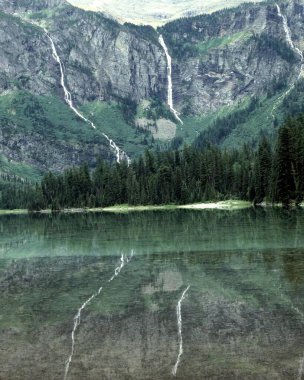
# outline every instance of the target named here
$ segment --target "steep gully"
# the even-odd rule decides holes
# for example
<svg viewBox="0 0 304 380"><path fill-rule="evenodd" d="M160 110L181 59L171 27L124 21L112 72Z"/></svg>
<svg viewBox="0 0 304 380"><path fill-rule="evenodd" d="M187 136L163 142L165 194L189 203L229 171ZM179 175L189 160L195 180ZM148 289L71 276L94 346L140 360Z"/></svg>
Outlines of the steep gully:
<svg viewBox="0 0 304 380"><path fill-rule="evenodd" d="M296 47L292 39L292 34L290 29L288 25L288 21L286 16L284 15L283 14L279 5L275 4L277 9L277 13L278 15L282 20L284 30L285 34L285 39L287 44L300 58L301 65L300 67L300 71L298 77L287 90L286 92L285 92L279 97L272 110L272 115L273 119L275 117L274 113L281 101L287 97L294 87L297 81L303 77L304 73L303 74L304 66L304 58L303 53L300 49Z"/></svg>
<svg viewBox="0 0 304 380"><path fill-rule="evenodd" d="M71 351L69 356L66 362L64 377L64 380L66 380L68 377L70 366L72 362L73 357L75 350L75 337L78 326L79 327L81 320L81 314L84 309L91 303L91 301L99 295L103 289L102 285L96 293L95 293L88 298L81 306L78 310L77 313L74 318L73 331L72 329L71 338L72 342L71 347ZM120 264L116 267L113 275L108 281L109 283L113 281L119 274L126 264L130 261L134 254L134 251L132 250L130 255L128 258L126 255L122 254L120 260Z"/></svg>

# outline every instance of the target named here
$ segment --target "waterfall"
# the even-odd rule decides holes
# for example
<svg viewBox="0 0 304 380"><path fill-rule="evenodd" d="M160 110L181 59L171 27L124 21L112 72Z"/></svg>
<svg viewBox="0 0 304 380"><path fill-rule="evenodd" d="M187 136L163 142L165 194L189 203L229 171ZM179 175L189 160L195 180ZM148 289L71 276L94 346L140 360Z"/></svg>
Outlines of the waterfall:
<svg viewBox="0 0 304 380"><path fill-rule="evenodd" d="M292 39L292 36L291 31L288 25L288 21L286 16L282 14L282 12L280 7L277 3L276 5L277 9L277 12L279 16L282 20L283 22L283 26L286 38L286 41L287 43L296 54L300 57L302 65L301 64L301 69L300 73L299 78L303 75L303 59L304 59L302 51L296 47Z"/></svg>
<svg viewBox="0 0 304 380"><path fill-rule="evenodd" d="M66 380L67 379L70 367L73 357L75 349L75 337L78 326L79 327L81 320L81 314L84 309L91 303L91 301L99 295L103 289L103 287L100 287L96 293L95 293L86 300L81 306L78 310L77 313L74 318L73 331L72 329L71 338L72 342L70 355L66 362L65 369L64 380ZM119 266L116 267L113 275L108 282L110 282L116 277L117 277L125 265L130 261L134 254L134 252L132 249L130 257L128 257L122 253Z"/></svg>
<svg viewBox="0 0 304 380"><path fill-rule="evenodd" d="M180 361L180 359L183 353L183 346L182 327L182 321L181 306L184 299L188 290L189 290L190 286L188 286L184 291L179 301L178 302L176 309L177 315L178 333L179 343L179 351L178 355L177 360L172 370L172 373L175 377L177 372L177 371Z"/></svg>
<svg viewBox="0 0 304 380"><path fill-rule="evenodd" d="M167 74L168 88L167 99L167 103L171 111L177 120L182 124L184 124L183 123L179 116L178 111L174 110L173 99L173 93L172 72L172 59L170 55L169 54L168 49L166 45L162 35L160 35L159 38L159 42L163 49L165 53L167 62Z"/></svg>
<svg viewBox="0 0 304 380"><path fill-rule="evenodd" d="M45 33L49 40L51 44L53 56L60 68L61 78L61 85L63 89L64 93L65 101L73 112L80 118L87 123L93 128L96 129L96 127L93 122L85 117L74 107L71 94L66 87L64 74L63 65L59 56L54 42L52 38L48 32L45 28L43 28ZM130 159L125 152L120 149L117 145L109 136L102 132L102 134L108 142L110 146L116 157L116 161L119 163L122 160L126 160L130 164Z"/></svg>
<svg viewBox="0 0 304 380"><path fill-rule="evenodd" d="M276 3L277 12L278 16L282 19L286 42L290 47L300 58L301 62L300 71L297 80L301 79L303 77L304 59L303 52L295 46L295 45L292 39L292 34L290 29L288 25L288 21L286 16L282 14L281 7L277 4ZM295 85L296 81L288 88L286 92L279 97L273 108L272 113L273 119L274 117L274 112L277 108L280 102L291 92Z"/></svg>

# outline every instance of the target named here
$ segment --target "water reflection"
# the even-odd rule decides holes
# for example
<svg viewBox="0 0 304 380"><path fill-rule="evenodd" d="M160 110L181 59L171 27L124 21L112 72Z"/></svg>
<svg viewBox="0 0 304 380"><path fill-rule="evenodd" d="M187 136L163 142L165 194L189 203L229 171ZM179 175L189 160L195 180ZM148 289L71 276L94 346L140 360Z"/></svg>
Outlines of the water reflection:
<svg viewBox="0 0 304 380"><path fill-rule="evenodd" d="M0 218L0 251L4 256L11 245L19 245L19 249L9 249L9 256L21 257L48 256L51 249L52 255L119 255L120 250L138 248L141 254L172 251L212 251L216 250L292 248L302 247L304 243L303 228L303 212L297 211L287 214L282 210L248 210L237 212L194 212L184 211L139 213L116 215L107 214L40 216L4 216Z"/></svg>
<svg viewBox="0 0 304 380"><path fill-rule="evenodd" d="M178 367L177 379L296 379L301 371L304 346L303 340L304 314L303 292L304 264L303 212L287 213L280 210L246 210L231 213L214 211L204 212L180 211L109 215L6 216L0 218L0 288L2 296L0 300L0 379L54 379L63 378L65 363L71 349L71 337L74 316L81 305L97 293L81 312L81 322L75 335L75 349L67 379L170 379L180 348L180 338L177 324L176 307L183 291L191 285L182 305L183 354ZM121 254L133 250L136 254L111 283L107 282L120 261ZM95 293L103 285L103 292Z"/></svg>

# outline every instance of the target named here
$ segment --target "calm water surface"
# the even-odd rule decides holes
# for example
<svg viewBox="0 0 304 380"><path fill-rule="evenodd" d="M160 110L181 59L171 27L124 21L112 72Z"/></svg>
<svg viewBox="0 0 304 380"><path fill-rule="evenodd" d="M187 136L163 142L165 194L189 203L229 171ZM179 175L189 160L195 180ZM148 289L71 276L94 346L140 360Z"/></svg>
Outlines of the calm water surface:
<svg viewBox="0 0 304 380"><path fill-rule="evenodd" d="M176 379L265 379L304 380L304 213L300 211L286 212L279 210L245 210L232 212L216 211L181 211L136 213L117 215L1 216L0 224L0 380L7 380L90 379L95 380L137 379L174 379L172 371L181 353L176 375ZM186 287L190 287L180 305L180 325L177 324L178 304ZM80 318L74 318L82 305ZM72 359L68 368L66 362L72 353ZM182 333L183 353L181 347L180 328ZM74 344L72 348L72 332L74 328Z"/></svg>

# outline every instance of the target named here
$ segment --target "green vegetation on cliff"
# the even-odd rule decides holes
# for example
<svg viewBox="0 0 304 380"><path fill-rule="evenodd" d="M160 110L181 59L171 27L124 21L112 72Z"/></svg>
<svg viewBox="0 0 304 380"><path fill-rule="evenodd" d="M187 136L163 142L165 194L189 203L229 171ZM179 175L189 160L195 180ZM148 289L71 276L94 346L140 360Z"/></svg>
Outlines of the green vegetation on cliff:
<svg viewBox="0 0 304 380"><path fill-rule="evenodd" d="M90 167L96 165L97 156L109 159L114 159L109 152L108 143L102 134L103 132L109 135L121 148L134 157L148 147L145 135L124 120L122 106L116 103L105 102L89 103L81 107L81 111L97 125L96 130L76 116L65 103L56 97L34 95L26 91L16 90L0 96L0 145L3 157L0 171L15 175L20 175L25 179L37 180L35 172L51 170L57 172L61 171L65 168L86 161L90 162ZM19 166L26 170L19 170L18 165L8 164L10 162L20 162ZM32 171L24 168L33 167Z"/></svg>
<svg viewBox="0 0 304 380"><path fill-rule="evenodd" d="M269 94L259 98L253 98L244 102L237 107L225 108L222 113L210 115L202 119L195 118L185 119L186 123L192 122L199 134L195 139L194 145L200 148L209 144L213 144L232 149L246 142L256 148L260 140L261 136L268 136L269 139L274 142L276 138L279 126L289 117L296 117L304 112L304 80L300 80L293 86L287 87L278 83L273 84L273 88L269 89Z"/></svg>

